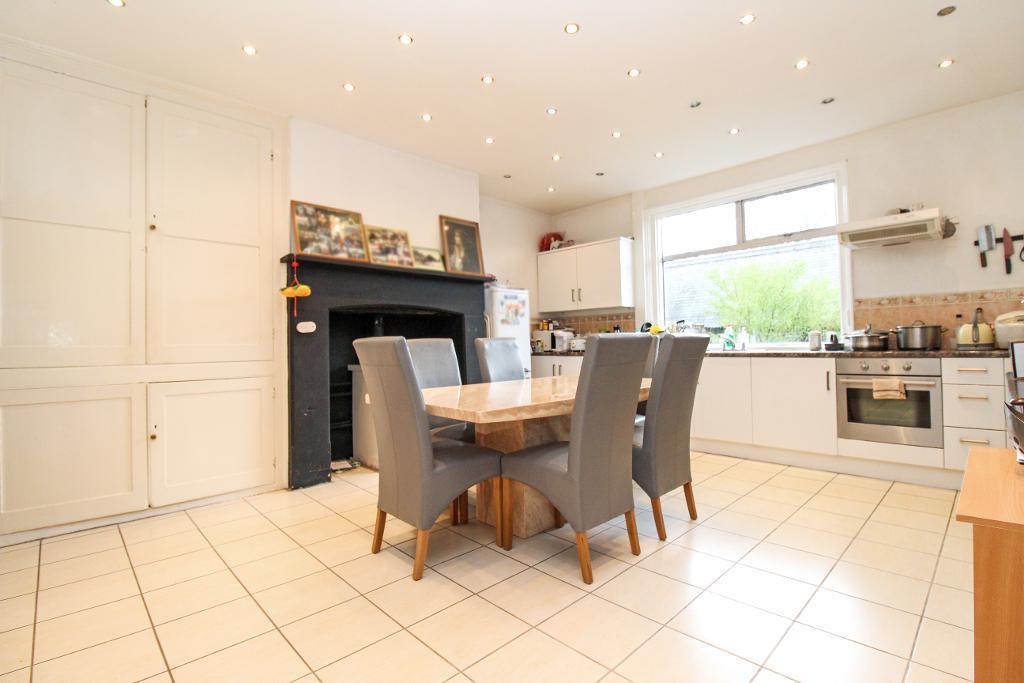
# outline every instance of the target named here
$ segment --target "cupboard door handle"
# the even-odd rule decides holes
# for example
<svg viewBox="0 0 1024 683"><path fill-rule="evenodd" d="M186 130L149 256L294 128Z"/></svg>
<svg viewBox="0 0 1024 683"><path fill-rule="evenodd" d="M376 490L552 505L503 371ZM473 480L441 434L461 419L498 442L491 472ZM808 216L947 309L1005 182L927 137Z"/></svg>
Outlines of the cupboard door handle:
<svg viewBox="0 0 1024 683"><path fill-rule="evenodd" d="M962 443L967 444L971 444L990 445L990 440L986 439L974 439L962 437L958 440Z"/></svg>
<svg viewBox="0 0 1024 683"><path fill-rule="evenodd" d="M959 394L958 398L962 400L989 400L989 397L985 395L969 395Z"/></svg>
<svg viewBox="0 0 1024 683"><path fill-rule="evenodd" d="M573 303L574 302L576 302L576 289L571 289L571 294Z"/></svg>
<svg viewBox="0 0 1024 683"><path fill-rule="evenodd" d="M957 372L974 372L987 373L987 368L963 367L965 368L957 368Z"/></svg>
<svg viewBox="0 0 1024 683"><path fill-rule="evenodd" d="M830 391L831 390L830 381L830 371L826 370L826 391Z"/></svg>
<svg viewBox="0 0 1024 683"><path fill-rule="evenodd" d="M149 435L149 439L151 440L155 440L157 439L157 435L154 433Z"/></svg>
<svg viewBox="0 0 1024 683"><path fill-rule="evenodd" d="M577 298L579 302L582 302L582 288L578 288L577 291Z"/></svg>
<svg viewBox="0 0 1024 683"><path fill-rule="evenodd" d="M558 375L561 376L563 375L563 366L564 365L560 364L558 366Z"/></svg>

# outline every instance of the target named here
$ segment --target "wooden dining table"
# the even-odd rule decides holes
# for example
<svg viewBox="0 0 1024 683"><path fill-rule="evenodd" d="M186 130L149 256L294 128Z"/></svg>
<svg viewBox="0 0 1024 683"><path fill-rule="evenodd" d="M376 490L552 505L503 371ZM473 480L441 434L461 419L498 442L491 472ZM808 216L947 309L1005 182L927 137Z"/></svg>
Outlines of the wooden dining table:
<svg viewBox="0 0 1024 683"><path fill-rule="evenodd" d="M578 380L578 376L559 376L520 380L423 389L427 414L474 424L477 444L506 453L512 453L532 446L555 441L568 441ZM533 488L519 482L511 482L513 520L512 532L515 536L526 538L556 526L557 511L545 497ZM497 522L493 502L495 494L493 482L483 482L476 487L476 514L479 521L494 526ZM643 378L637 402L647 401L651 382L650 378Z"/></svg>

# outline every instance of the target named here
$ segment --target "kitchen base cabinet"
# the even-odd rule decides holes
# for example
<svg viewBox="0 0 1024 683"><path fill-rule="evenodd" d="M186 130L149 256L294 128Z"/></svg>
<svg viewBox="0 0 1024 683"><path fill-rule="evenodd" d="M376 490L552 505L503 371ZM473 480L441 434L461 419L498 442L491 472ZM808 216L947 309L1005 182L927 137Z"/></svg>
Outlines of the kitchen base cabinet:
<svg viewBox="0 0 1024 683"><path fill-rule="evenodd" d="M145 388L140 384L0 391L0 534L79 521L145 509L147 505L146 418Z"/></svg>
<svg viewBox="0 0 1024 683"><path fill-rule="evenodd" d="M691 437L696 438L747 444L753 443L752 427L751 374L751 357L728 358L718 357L706 357L703 362L697 388L691 426Z"/></svg>
<svg viewBox="0 0 1024 683"><path fill-rule="evenodd" d="M980 447L1003 448L1006 444L1006 432L995 430L949 427L944 428L944 468L949 469L964 470L966 466L968 453L971 448Z"/></svg>
<svg viewBox="0 0 1024 683"><path fill-rule="evenodd" d="M753 442L768 447L833 455L837 453L837 433L835 379L835 360L830 358L755 358L751 359L751 391L753 407Z"/></svg>
<svg viewBox="0 0 1024 683"><path fill-rule="evenodd" d="M583 356L533 356L531 360L531 378L537 378L559 376L579 376L582 369Z"/></svg>

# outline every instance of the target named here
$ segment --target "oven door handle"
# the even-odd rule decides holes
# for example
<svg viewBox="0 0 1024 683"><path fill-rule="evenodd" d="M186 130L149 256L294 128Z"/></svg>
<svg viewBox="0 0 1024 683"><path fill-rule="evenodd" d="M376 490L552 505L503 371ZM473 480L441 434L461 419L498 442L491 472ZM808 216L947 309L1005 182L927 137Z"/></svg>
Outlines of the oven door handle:
<svg viewBox="0 0 1024 683"><path fill-rule="evenodd" d="M904 384L907 385L933 387L937 385L936 381L903 380ZM871 379L851 378L840 378L838 382L846 384L858 383L869 384L873 383Z"/></svg>

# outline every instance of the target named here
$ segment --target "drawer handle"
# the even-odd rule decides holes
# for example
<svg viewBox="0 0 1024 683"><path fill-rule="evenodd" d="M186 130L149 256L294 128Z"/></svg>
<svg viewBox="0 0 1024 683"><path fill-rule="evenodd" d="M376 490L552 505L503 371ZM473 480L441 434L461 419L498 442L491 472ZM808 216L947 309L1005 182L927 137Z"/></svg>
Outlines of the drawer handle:
<svg viewBox="0 0 1024 683"><path fill-rule="evenodd" d="M990 440L986 439L974 439L962 437L959 439L960 443L969 444L990 445Z"/></svg>
<svg viewBox="0 0 1024 683"><path fill-rule="evenodd" d="M957 368L957 372L976 372L987 373L989 369L985 368L962 367L964 368Z"/></svg>
<svg viewBox="0 0 1024 683"><path fill-rule="evenodd" d="M969 395L959 394L958 398L962 400L989 400L989 397L985 395Z"/></svg>

